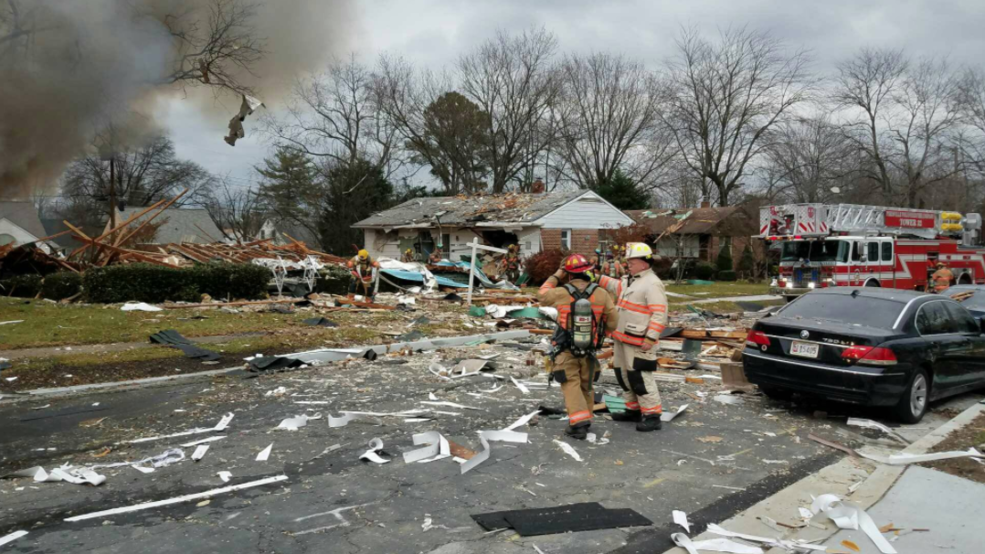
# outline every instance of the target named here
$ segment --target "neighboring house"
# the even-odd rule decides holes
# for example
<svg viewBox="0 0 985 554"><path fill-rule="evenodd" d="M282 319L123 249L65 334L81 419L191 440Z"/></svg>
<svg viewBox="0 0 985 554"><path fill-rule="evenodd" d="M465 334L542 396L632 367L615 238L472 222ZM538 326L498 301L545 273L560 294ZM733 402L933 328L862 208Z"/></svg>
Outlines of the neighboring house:
<svg viewBox="0 0 985 554"><path fill-rule="evenodd" d="M303 243L310 249L319 250L321 247L319 238L313 233L303 226L293 222L287 221L278 221L274 219L267 219L261 227L258 236L249 240L273 239L273 243L278 245L287 244L291 244L291 240L286 237L285 234L298 241Z"/></svg>
<svg viewBox="0 0 985 554"><path fill-rule="evenodd" d="M723 244L730 243L733 265L738 265L742 252L747 244L757 245L751 237L758 234L758 212L754 214L740 206L711 208L706 202L699 208L658 209L648 210L633 210L625 212L635 220L648 226L651 232L651 240L654 240L683 219L684 223L676 232L665 234L656 245L656 252L661 256L673 259L678 257L678 246L683 246L683 252L681 257L714 264Z"/></svg>
<svg viewBox="0 0 985 554"><path fill-rule="evenodd" d="M69 253L82 246L84 243L76 239L70 234L65 234L54 238L48 241L48 245L61 252ZM65 226L63 218L41 218L41 222L44 228L46 236L54 236L65 231L70 230ZM89 237L98 237L103 231L102 226L83 225L78 227Z"/></svg>
<svg viewBox="0 0 985 554"><path fill-rule="evenodd" d="M202 209L169 208L153 219L153 224L164 222L157 230L153 238L145 241L149 243L162 244L187 242L204 244L208 243L221 242L224 237L222 233L216 226L206 210ZM146 209L142 207L129 207L119 212L117 216L117 225L134 215ZM141 223L159 212L156 208L129 225L127 230L136 230Z"/></svg>
<svg viewBox="0 0 985 554"><path fill-rule="evenodd" d="M48 236L41 222L35 205L29 201L0 201L0 246L11 244L17 246L33 242ZM47 244L39 244L40 248L48 254L52 251Z"/></svg>
<svg viewBox="0 0 985 554"><path fill-rule="evenodd" d="M353 228L364 229L366 249L375 257L384 256L398 259L403 251L411 247L420 255L429 255L440 240L446 258L457 261L472 251L468 245L475 239L481 244L505 248L511 244L518 244L523 258L547 249L562 249L590 255L598 245L601 231L632 224L632 219L593 192L579 190L567 192L491 195L464 197L430 197L413 199L354 224Z"/></svg>

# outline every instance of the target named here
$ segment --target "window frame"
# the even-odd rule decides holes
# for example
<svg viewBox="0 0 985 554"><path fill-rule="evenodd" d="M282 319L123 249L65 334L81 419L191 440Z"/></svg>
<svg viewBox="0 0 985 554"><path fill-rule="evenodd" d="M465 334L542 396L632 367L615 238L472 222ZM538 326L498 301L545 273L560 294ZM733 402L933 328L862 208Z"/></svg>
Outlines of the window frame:
<svg viewBox="0 0 985 554"><path fill-rule="evenodd" d="M560 245L563 250L571 251L572 241L572 229L560 229Z"/></svg>

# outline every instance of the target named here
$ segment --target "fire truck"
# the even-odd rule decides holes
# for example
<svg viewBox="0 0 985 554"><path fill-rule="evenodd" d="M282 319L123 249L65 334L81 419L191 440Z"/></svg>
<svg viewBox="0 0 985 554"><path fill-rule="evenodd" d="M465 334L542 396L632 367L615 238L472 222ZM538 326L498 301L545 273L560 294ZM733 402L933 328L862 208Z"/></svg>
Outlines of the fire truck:
<svg viewBox="0 0 985 554"><path fill-rule="evenodd" d="M982 224L979 214L844 204L814 204L769 205L760 209L760 234L756 236L772 244L779 243L780 255L779 273L771 287L771 293L782 295L788 300L814 289L837 286L863 286L918 290L933 290L928 282L938 262L944 262L954 274L955 284L985 284L985 247L975 246Z"/></svg>

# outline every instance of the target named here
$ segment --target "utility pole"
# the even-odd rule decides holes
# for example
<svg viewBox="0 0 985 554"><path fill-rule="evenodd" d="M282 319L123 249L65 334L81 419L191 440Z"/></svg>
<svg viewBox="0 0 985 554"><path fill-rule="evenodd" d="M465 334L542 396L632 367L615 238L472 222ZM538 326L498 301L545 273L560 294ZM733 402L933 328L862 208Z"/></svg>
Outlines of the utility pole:
<svg viewBox="0 0 985 554"><path fill-rule="evenodd" d="M111 229L116 228L116 205L115 182L115 154L110 159L110 192L109 197L110 207L109 205L110 213L109 224Z"/></svg>

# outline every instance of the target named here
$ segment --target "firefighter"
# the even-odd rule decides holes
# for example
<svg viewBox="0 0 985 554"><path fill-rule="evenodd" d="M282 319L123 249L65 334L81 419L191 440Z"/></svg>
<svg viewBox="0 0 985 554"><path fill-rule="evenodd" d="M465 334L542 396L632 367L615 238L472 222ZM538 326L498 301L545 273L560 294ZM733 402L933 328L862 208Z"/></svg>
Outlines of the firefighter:
<svg viewBox="0 0 985 554"><path fill-rule="evenodd" d="M620 263L620 249L619 245L613 245L612 250L611 258L604 263L601 269L601 274L617 280L621 279L626 274L624 265Z"/></svg>
<svg viewBox="0 0 985 554"><path fill-rule="evenodd" d="M931 277L933 284L935 293L939 293L950 287L951 283L954 278L953 274L943 261L939 261L936 266L937 269Z"/></svg>
<svg viewBox="0 0 985 554"><path fill-rule="evenodd" d="M416 262L413 249L408 248L404 253L401 261L404 263L412 263Z"/></svg>
<svg viewBox="0 0 985 554"><path fill-rule="evenodd" d="M353 278L350 281L348 298L353 299L358 289L361 288L368 300L372 301L375 295L375 290L376 282L378 277L379 263L371 258L367 250L361 249L355 257L348 261L347 265Z"/></svg>
<svg viewBox="0 0 985 554"><path fill-rule="evenodd" d="M520 272L520 261L518 244L511 244L508 248L508 252L501 262L501 270L506 279L511 283L515 283L519 280Z"/></svg>
<svg viewBox="0 0 985 554"><path fill-rule="evenodd" d="M590 263L592 264L594 273L597 275L601 275L602 266L604 265L604 258L603 251L601 247L597 247L594 252L596 254L591 258Z"/></svg>
<svg viewBox="0 0 985 554"><path fill-rule="evenodd" d="M606 276L600 277L600 284L617 298L619 325L612 335L614 346L613 364L619 384L623 388L627 411L623 414L612 414L615 421L637 421L636 430L643 432L661 430L662 407L658 388L654 376L657 366L655 349L661 332L666 328L668 303L663 283L652 270L653 254L649 246L642 243L630 243L627 257L628 275L619 280Z"/></svg>
<svg viewBox="0 0 985 554"><path fill-rule="evenodd" d="M443 260L442 244L439 243L431 254L429 258L430 264L435 265L441 263Z"/></svg>
<svg viewBox="0 0 985 554"><path fill-rule="evenodd" d="M560 383L570 424L564 433L581 441L585 439L593 417L594 398L593 389L594 376L599 370L599 365L594 353L601 347L604 333L615 330L617 323L616 309L612 298L606 290L591 282L586 274L591 268L590 262L581 254L572 254L565 259L561 268L545 282L539 291L540 304L545 307L556 307L558 312L557 327L552 342L552 378Z"/></svg>

